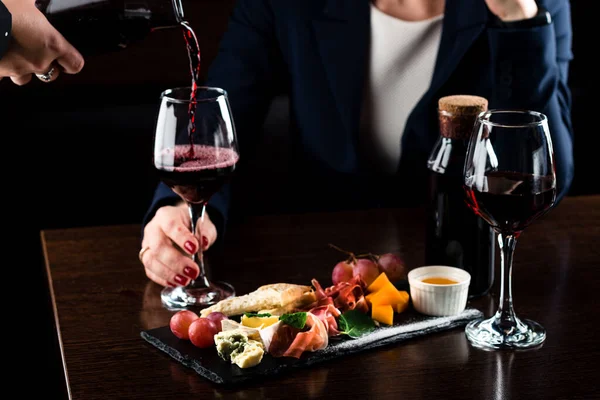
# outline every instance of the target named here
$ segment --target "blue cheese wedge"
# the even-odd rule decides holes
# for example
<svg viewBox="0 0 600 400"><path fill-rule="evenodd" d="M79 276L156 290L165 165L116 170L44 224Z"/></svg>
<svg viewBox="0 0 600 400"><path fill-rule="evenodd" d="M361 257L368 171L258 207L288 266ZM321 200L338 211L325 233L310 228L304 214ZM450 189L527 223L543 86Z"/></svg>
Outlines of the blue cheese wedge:
<svg viewBox="0 0 600 400"><path fill-rule="evenodd" d="M241 368L248 368L258 365L262 360L264 353L264 345L259 341L250 339L245 331L240 329L234 329L221 332L215 335L215 341L217 352L222 359L236 365Z"/></svg>

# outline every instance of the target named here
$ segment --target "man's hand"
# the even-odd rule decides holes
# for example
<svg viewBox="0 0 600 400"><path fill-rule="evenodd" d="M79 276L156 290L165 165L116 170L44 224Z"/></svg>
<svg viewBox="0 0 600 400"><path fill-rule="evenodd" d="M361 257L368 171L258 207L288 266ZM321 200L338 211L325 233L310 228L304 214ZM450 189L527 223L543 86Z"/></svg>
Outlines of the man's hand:
<svg viewBox="0 0 600 400"><path fill-rule="evenodd" d="M485 0L489 10L504 22L528 19L533 17L538 13L538 8L535 0Z"/></svg>
<svg viewBox="0 0 600 400"><path fill-rule="evenodd" d="M144 266L147 277L158 284L164 286L185 286L199 275L200 271L199 267L190 257L196 253L201 245L203 250L207 250L217 239L217 230L206 212L201 224L197 223L195 235L190 232L190 218L188 209L186 204L183 203L177 206L165 206L158 209L154 217L144 228L144 238L142 242L142 249L141 260Z"/></svg>
<svg viewBox="0 0 600 400"><path fill-rule="evenodd" d="M34 74L46 74L54 67L50 81L55 80L61 71L72 74L80 72L84 65L83 57L49 22L46 18L35 6L35 0L1 0L10 12L12 17L11 43L7 52L0 60L0 80L4 77L10 77L13 82L18 85L23 85L29 82Z"/></svg>

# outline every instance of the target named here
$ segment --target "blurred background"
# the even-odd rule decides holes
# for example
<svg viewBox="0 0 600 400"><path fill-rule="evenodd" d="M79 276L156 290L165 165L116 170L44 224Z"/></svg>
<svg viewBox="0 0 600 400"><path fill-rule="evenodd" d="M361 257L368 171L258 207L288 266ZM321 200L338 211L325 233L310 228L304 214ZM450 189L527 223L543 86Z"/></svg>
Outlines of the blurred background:
<svg viewBox="0 0 600 400"><path fill-rule="evenodd" d="M16 173L20 185L27 184L29 193L14 193L9 197L16 202L22 196L35 196L35 223L41 228L55 228L141 222L157 182L151 167L152 137L160 92L168 88L190 84L190 73L186 49L180 29L155 31L140 42L120 51L87 57L85 67L81 73L71 76L64 74L50 86L36 80L20 88L7 79L0 81L0 130L13 146L7 153L11 169L20 171L34 166L35 170L24 183L21 172ZM590 50L582 45L590 35L591 13L585 9L585 1L572 1L572 16L574 29L573 60L570 75L570 83L573 95L573 119L575 135L576 174L570 195L600 193L599 179L588 179L587 170L592 168L593 147L586 138L586 110L591 101L591 82L597 78L591 72ZM203 59L202 70L205 74L215 56L235 0L183 0L185 15L198 35ZM280 140L285 126L285 106L276 104L267 127L273 133L266 140ZM268 186L254 192L268 198Z"/></svg>

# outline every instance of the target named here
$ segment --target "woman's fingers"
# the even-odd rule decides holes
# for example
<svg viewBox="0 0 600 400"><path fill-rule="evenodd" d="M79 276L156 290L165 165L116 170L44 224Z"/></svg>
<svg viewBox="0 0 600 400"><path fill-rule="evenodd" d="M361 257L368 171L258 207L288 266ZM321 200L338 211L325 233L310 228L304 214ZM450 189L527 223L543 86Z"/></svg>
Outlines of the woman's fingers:
<svg viewBox="0 0 600 400"><path fill-rule="evenodd" d="M17 76L11 76L11 80L17 85L22 86L30 82L32 78L32 74L25 74L27 75Z"/></svg>
<svg viewBox="0 0 600 400"><path fill-rule="evenodd" d="M188 254L191 256L197 252L199 248L199 244L197 239L191 232L189 226L189 217L184 214L187 210L180 207L161 207L157 212L154 218L160 226L162 231L176 244Z"/></svg>
<svg viewBox="0 0 600 400"><path fill-rule="evenodd" d="M56 59L56 63L61 66L64 71L69 74L77 74L83 69L84 65L84 60L83 56L79 52L79 51L63 38L62 39L61 44L59 48L59 53Z"/></svg>
<svg viewBox="0 0 600 400"><path fill-rule="evenodd" d="M154 272L152 269L147 268L145 269L146 275L149 279L162 286L167 286L176 287L177 285L173 283L166 278L165 278L163 274L159 274ZM161 268L157 270L161 271Z"/></svg>
<svg viewBox="0 0 600 400"><path fill-rule="evenodd" d="M154 217L145 227L142 248L149 248L143 255L142 260L148 277L163 286L184 286L188 284L200 274L199 266L193 261L191 256L195 251L191 252L192 247L198 248L199 244L187 227L186 216L188 220L186 208L166 206L159 209Z"/></svg>
<svg viewBox="0 0 600 400"><path fill-rule="evenodd" d="M192 257L199 249L200 244L205 251L217 240L217 231L209 216L205 214L202 224L198 224L197 232L202 234L194 236L189 229L190 221L187 206L183 204L178 206L166 206L159 209L152 220L147 224L144 230L144 238L142 244L143 252L140 257L148 278L163 286L185 286L198 277L200 270L198 265L193 261Z"/></svg>
<svg viewBox="0 0 600 400"><path fill-rule="evenodd" d="M149 248L144 253L141 259L146 271L146 275L155 282L164 286L186 286L192 279L196 278L199 272L199 268L190 257L187 256L178 249L168 240L162 240L159 237L158 240L144 240L143 246Z"/></svg>

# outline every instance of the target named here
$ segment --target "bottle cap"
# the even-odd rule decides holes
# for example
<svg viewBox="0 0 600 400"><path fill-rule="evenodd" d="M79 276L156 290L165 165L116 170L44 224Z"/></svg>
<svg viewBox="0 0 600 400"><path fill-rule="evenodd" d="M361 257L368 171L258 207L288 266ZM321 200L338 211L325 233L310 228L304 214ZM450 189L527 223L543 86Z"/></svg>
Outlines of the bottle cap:
<svg viewBox="0 0 600 400"><path fill-rule="evenodd" d="M438 109L440 128L440 132L442 136L454 139L465 139L470 136L477 116L482 112L487 110L488 104L488 100L483 97L471 95L453 95L440 98L438 102Z"/></svg>

